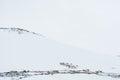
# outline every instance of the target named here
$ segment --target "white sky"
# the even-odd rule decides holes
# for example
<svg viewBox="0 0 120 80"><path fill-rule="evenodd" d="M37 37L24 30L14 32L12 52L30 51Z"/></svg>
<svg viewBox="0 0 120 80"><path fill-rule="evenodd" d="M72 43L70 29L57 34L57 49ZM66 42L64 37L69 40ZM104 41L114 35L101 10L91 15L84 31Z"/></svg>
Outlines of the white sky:
<svg viewBox="0 0 120 80"><path fill-rule="evenodd" d="M54 40L68 44L80 47L81 48L101 53L119 53L120 51L120 0L0 0L0 27L18 27L26 29L40 33Z"/></svg>

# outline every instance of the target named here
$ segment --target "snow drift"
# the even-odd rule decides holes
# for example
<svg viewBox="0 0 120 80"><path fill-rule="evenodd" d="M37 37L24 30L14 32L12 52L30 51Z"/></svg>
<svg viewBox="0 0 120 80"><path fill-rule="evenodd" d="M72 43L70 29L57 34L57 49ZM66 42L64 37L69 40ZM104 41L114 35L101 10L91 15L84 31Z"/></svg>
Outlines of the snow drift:
<svg viewBox="0 0 120 80"><path fill-rule="evenodd" d="M81 49L63 44L52 40L48 39L42 35L37 33L22 29L18 28L0 28L0 71L3 72L14 70L55 70L67 69L64 67L59 65L60 62L66 62L73 63L79 65L78 69L89 69L93 71L100 70L110 73L119 73L120 69L120 58L113 54L107 55L106 53L105 55L101 54L93 53L84 49ZM72 75L72 76L68 74L67 76L62 75L64 76L59 75L55 76L55 79L62 79L64 80L68 78L70 80L75 79L80 80L78 79L91 80L105 80L109 79L113 80L113 78L100 77L93 75L95 76L83 75L75 75L77 77L73 77L74 75ZM29 80L36 80L37 78L41 79L53 80L49 75L48 78L44 76L44 79L42 76L39 78L40 77L33 78L29 78ZM4 78L0 78L1 80ZM115 77L114 80L116 80ZM28 79L27 77L26 79Z"/></svg>

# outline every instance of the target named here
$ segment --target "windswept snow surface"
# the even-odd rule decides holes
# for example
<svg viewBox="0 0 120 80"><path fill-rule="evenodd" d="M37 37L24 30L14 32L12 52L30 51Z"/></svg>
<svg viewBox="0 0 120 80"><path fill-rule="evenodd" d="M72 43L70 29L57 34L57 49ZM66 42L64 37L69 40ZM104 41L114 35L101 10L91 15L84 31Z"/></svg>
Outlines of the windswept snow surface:
<svg viewBox="0 0 120 80"><path fill-rule="evenodd" d="M93 53L84 49L81 49L67 45L51 40L46 38L41 35L37 35L30 32L24 31L22 30L23 32L19 34L17 30L19 29L15 28L12 28L16 30L12 31L10 27L9 29L0 29L0 72L14 71L17 70L17 71L22 70L39 70L43 71L48 70L63 70L67 69L66 67L62 66L59 65L60 62L65 62L72 63L78 65L79 65L78 69L90 69L91 71L95 71L99 70L103 71L107 73L115 73L120 74L120 57L117 55L113 54L107 55L109 54L101 54ZM70 80L116 80L120 79L120 78L113 78L105 76L98 76L93 74L89 75L91 74L60 74L56 75L43 75L25 78L22 80L67 80L65 79ZM0 80L9 80L12 78L5 78L1 77Z"/></svg>

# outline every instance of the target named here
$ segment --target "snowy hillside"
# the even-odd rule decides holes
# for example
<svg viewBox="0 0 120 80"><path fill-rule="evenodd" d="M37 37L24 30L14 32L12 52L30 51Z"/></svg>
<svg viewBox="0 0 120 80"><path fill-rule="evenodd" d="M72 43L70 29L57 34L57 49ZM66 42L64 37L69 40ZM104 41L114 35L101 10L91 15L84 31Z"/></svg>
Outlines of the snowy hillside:
<svg viewBox="0 0 120 80"><path fill-rule="evenodd" d="M10 80L12 79L10 75L9 77L3 72L15 73L15 75L21 71L27 70L34 71L51 71L56 70L60 71L63 70L68 71L67 74L62 74L59 72L61 74L50 75L42 75L24 78L22 79L25 80L70 80L116 80L120 79L120 57L117 55L111 54L109 55L105 54L101 54L93 53L84 49L81 49L63 44L52 40L48 39L42 35L37 33L22 29L18 28L0 28L0 80ZM60 65L61 62L65 62L67 64L71 63L79 66L76 69L70 68L69 64L67 68L67 66ZM70 71L73 70L72 73L75 73L75 71L79 71L79 70L83 71L83 73L83 75L81 72L77 72L77 74L68 74L72 72ZM97 74L96 75L96 71L103 71ZM10 71L19 71L17 72L8 72ZM84 71L89 70L91 70L90 71L84 72ZM3 77L1 76L4 74L5 74Z"/></svg>

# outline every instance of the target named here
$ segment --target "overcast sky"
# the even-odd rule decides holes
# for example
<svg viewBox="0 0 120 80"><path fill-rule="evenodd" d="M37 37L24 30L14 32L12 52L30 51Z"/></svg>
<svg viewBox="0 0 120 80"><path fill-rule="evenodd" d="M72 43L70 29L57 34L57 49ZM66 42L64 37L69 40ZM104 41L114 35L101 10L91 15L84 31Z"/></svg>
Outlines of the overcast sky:
<svg viewBox="0 0 120 80"><path fill-rule="evenodd" d="M43 34L44 35L51 39L67 44L75 46L95 52L102 53L119 53L120 51L120 0L0 0L0 27L18 27L26 29Z"/></svg>

